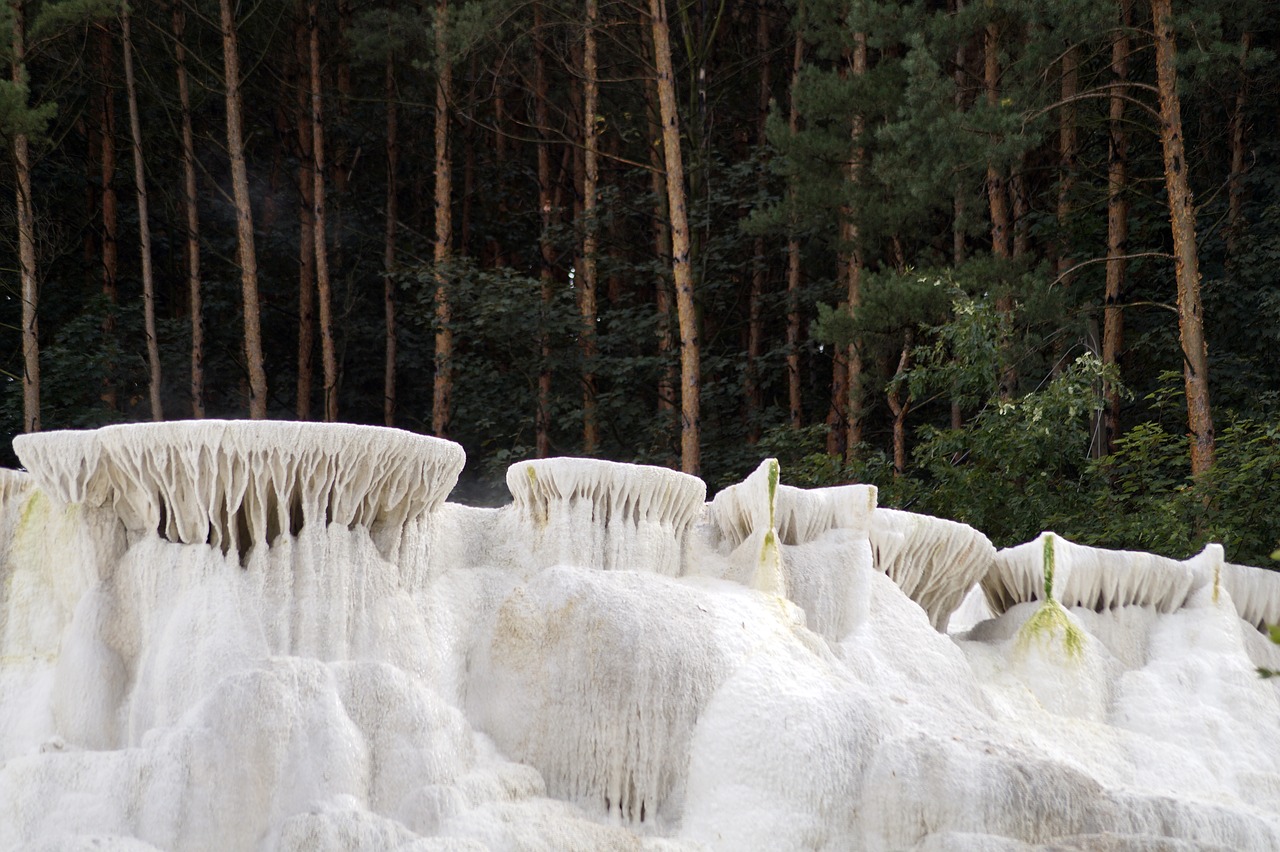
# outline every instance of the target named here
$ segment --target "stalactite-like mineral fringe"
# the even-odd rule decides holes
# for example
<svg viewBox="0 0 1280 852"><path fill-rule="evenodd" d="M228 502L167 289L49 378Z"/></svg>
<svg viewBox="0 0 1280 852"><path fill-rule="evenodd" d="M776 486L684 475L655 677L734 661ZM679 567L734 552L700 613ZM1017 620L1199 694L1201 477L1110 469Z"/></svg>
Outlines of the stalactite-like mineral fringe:
<svg viewBox="0 0 1280 852"><path fill-rule="evenodd" d="M461 447L450 442L397 430L347 424L203 420L114 426L88 432L49 432L18 436L13 443L20 459L43 490L65 503L110 507L131 532L154 531L170 541L192 544L204 543L243 554L256 543L269 544L277 537L316 523L362 526L376 532L395 530L441 505L452 488L466 459Z"/></svg>

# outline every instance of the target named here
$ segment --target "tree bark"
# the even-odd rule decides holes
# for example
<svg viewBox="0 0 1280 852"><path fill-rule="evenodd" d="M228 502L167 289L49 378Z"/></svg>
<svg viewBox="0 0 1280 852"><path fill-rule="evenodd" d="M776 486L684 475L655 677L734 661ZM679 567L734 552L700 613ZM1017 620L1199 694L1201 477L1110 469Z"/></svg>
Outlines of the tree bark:
<svg viewBox="0 0 1280 852"><path fill-rule="evenodd" d="M399 136L398 131L398 97L393 53L388 49L384 72L384 93L386 101L386 185L384 243L384 309L386 332L384 371L384 425L394 427L397 403L396 382L397 337L395 287L398 193Z"/></svg>
<svg viewBox="0 0 1280 852"><path fill-rule="evenodd" d="M1120 354L1123 350L1124 328L1123 302L1125 298L1129 204L1126 193L1129 139L1125 119L1130 43L1128 30L1132 22L1132 0L1120 0L1121 25L1113 38L1111 64L1113 86L1109 103L1107 230L1107 257L1105 271L1105 302L1102 347L1103 366L1118 366ZM1119 433L1120 397L1117 387L1107 383L1103 389L1105 402L1099 448L1102 453L1111 454Z"/></svg>
<svg viewBox="0 0 1280 852"><path fill-rule="evenodd" d="M583 361L583 454L592 455L598 451L599 433L596 397L596 378L594 366L598 350L596 329L597 319L597 264L598 238L596 217L597 189L599 177L597 128L596 119L598 92L596 29L598 22L598 8L596 0L585 0L585 19L583 49L583 183L582 210L583 232L581 267L577 274L581 321L581 345Z"/></svg>
<svg viewBox="0 0 1280 852"><path fill-rule="evenodd" d="M180 2L171 1L170 5L180 109L183 182L182 206L184 215L187 285L191 323L191 366L190 385L192 417L199 420L205 416L204 395L204 341L196 167L189 84L186 68L185 36L185 13Z"/></svg>
<svg viewBox="0 0 1280 852"><path fill-rule="evenodd" d="M314 230L315 266L320 328L324 386L323 391L324 418L327 423L338 420L338 373L333 328L332 299L326 240L325 170L321 72L319 48L319 19L318 0L310 0L308 14L309 36L309 72L313 163L312 168L314 185L312 222Z"/></svg>
<svg viewBox="0 0 1280 852"><path fill-rule="evenodd" d="M244 148L240 73L236 25L230 0L219 0L224 68L228 151L231 163L233 190L236 212L238 259L241 271L242 296L244 320L244 347L248 380L250 419L264 419L267 415L267 386L262 347L258 282L252 213Z"/></svg>
<svg viewBox="0 0 1280 852"><path fill-rule="evenodd" d="M663 140L663 146L672 238L672 264L681 347L681 471L696 475L700 469L700 347L690 252L690 238L685 194L683 161L665 0L649 0L649 4Z"/></svg>
<svg viewBox="0 0 1280 852"><path fill-rule="evenodd" d="M1151 0L1156 56L1156 67L1161 119L1160 132L1174 252L1180 339L1184 360L1183 367L1190 433L1191 474L1198 477L1214 465L1215 443L1210 398L1207 345L1204 335L1194 206L1184 149L1176 71L1177 48L1170 0Z"/></svg>
<svg viewBox="0 0 1280 852"><path fill-rule="evenodd" d="M436 0L435 40L437 71L434 140L434 220L435 301L437 328L435 334L435 373L433 387L432 430L438 437L448 437L450 429L453 386L452 368L453 344L447 268L452 253L451 178L452 163L449 146L449 113L452 96L452 67L447 48L448 0Z"/></svg>
<svg viewBox="0 0 1280 852"><path fill-rule="evenodd" d="M132 55L131 18L128 2L121 2L120 15L127 101L129 110L138 216L144 307L144 324L147 343L149 370L149 396L152 421L164 421L161 395L161 367L156 326L155 292L148 210L148 200L142 146L142 138Z"/></svg>
<svg viewBox="0 0 1280 852"><path fill-rule="evenodd" d="M33 212L29 139L25 133L15 133L12 138L16 177L16 204L22 308L22 343L24 370L23 381L23 432L37 432L41 430L40 375L38 340L38 286L36 265L34 216ZM12 36L11 81L18 87L26 86L25 0L9 0L14 20Z"/></svg>

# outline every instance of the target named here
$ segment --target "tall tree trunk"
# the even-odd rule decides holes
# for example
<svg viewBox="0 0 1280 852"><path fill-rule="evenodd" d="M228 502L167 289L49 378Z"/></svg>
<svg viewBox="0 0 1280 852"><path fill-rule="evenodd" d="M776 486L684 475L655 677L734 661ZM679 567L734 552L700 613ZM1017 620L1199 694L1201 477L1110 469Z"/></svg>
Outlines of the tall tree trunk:
<svg viewBox="0 0 1280 852"><path fill-rule="evenodd" d="M395 283L398 200L397 196L398 186L397 182L399 154L398 121L398 98L393 54L389 49L385 60L384 91L386 102L386 167L387 171L385 209L384 246L384 304L386 343L384 370L384 425L394 427L397 403L396 384L397 339Z"/></svg>
<svg viewBox="0 0 1280 852"><path fill-rule="evenodd" d="M352 152L350 142L350 111L353 98L351 51L348 35L352 26L353 11L350 0L336 0L336 83L335 118L330 118L329 135L333 149L333 155L328 157L328 176L332 181L332 190L326 203L326 265L331 269L342 269L344 264L344 244L346 231L344 223L344 206L348 197L349 180L360 148Z"/></svg>
<svg viewBox="0 0 1280 852"><path fill-rule="evenodd" d="M958 175L953 189L952 254L953 264L958 266L966 258L965 218L967 202L965 189ZM953 105L958 113L964 110L967 100L966 76L968 61L968 41L962 39L957 47L954 60L955 66L952 73L954 86ZM965 0L954 0L953 12L957 15L963 12ZM953 415L957 412L953 404Z"/></svg>
<svg viewBox="0 0 1280 852"><path fill-rule="evenodd" d="M961 177L958 173L953 190L952 244L952 261L954 266L959 266L966 258L966 237L967 193ZM971 102L967 79L969 59L969 40L963 38L957 47L954 60L953 79L954 86L953 105L958 114ZM958 395L953 395L950 407L950 427L957 430L963 427L964 417L962 406ZM954 0L954 12L958 15L964 11L964 0Z"/></svg>
<svg viewBox="0 0 1280 852"><path fill-rule="evenodd" d="M449 113L452 96L452 67L447 48L448 0L436 0L435 40L437 72L434 139L435 221L434 225L435 299L437 328L435 334L435 373L433 387L432 428L437 437L448 437L450 429L453 386L453 347L447 266L452 254L451 177L452 164L449 147Z"/></svg>
<svg viewBox="0 0 1280 852"><path fill-rule="evenodd" d="M244 320L244 343L249 395L249 414L252 419L264 419L267 415L267 386L263 357L257 271L252 214L244 147L240 73L236 25L230 0L219 0L225 80L225 91L228 151L231 165L234 201L236 210L238 259L241 271L242 296Z"/></svg>
<svg viewBox="0 0 1280 852"><path fill-rule="evenodd" d="M768 271L766 259L766 241L762 233L755 238L753 245L748 311L747 355L744 373L745 418L747 423L747 443L756 444L761 436L761 414L763 406L763 396L760 381L760 362L763 346L763 301ZM757 103L756 144L762 151L767 144L767 120L771 93L769 5L763 0L757 0L755 7L757 28L756 35L756 51L760 65ZM762 198L767 190L768 178L766 170L762 168L757 171L756 191Z"/></svg>
<svg viewBox="0 0 1280 852"><path fill-rule="evenodd" d="M1248 87L1248 80L1245 68L1252 42L1253 34L1246 31L1241 38L1241 68L1240 77L1229 124L1228 140L1230 155L1230 170L1228 180L1228 211L1226 235L1228 262L1235 262L1239 241L1244 229L1243 205L1245 198L1244 178L1247 167L1245 153L1245 117Z"/></svg>
<svg viewBox="0 0 1280 852"><path fill-rule="evenodd" d="M1077 179L1078 138L1077 125L1077 112L1074 100L1078 92L1080 48L1073 45L1064 53L1061 64L1061 97L1062 105L1059 110L1059 178L1056 215L1059 232L1056 255L1056 272L1058 276L1065 276L1072 263L1068 229L1071 212L1071 198Z"/></svg>
<svg viewBox="0 0 1280 852"><path fill-rule="evenodd" d="M1129 31L1132 21L1132 0L1120 0L1121 25L1117 30L1112 42L1111 72L1114 79L1109 104L1107 231L1107 256L1105 272L1105 302L1102 347L1102 361L1104 365L1118 368L1120 354L1123 349L1124 327L1123 302L1125 298L1129 206L1126 191L1129 141L1125 115L1130 47ZM1112 452L1119 433L1120 395L1116 385L1106 384L1103 389L1106 406L1103 412L1100 450L1108 454Z"/></svg>
<svg viewBox="0 0 1280 852"><path fill-rule="evenodd" d="M461 128L463 159L463 182L460 203L460 219L458 231L458 254L463 257L471 256L472 209L475 196L475 171L476 163L474 133L474 121L464 121ZM468 76L471 81L475 81L477 73L477 64L473 54L468 71Z"/></svg>
<svg viewBox="0 0 1280 852"><path fill-rule="evenodd" d="M193 418L200 419L205 416L204 395L204 336L201 279L196 167L189 85L185 61L186 55L184 43L185 19L182 3L171 0L170 7L180 108L183 181L182 203L185 225L187 286L191 321L191 361L190 392Z"/></svg>
<svg viewBox="0 0 1280 852"><path fill-rule="evenodd" d="M654 256L664 270L671 267L671 240L669 206L662 146L662 129L659 111L656 79L652 79L647 87L651 188L654 196L653 227ZM658 381L658 415L665 435L674 434L678 372L672 353L675 348L672 333L673 322L672 295L667 273L659 272L654 281L655 303L657 315L658 353L661 369ZM646 41L653 43L650 36Z"/></svg>
<svg viewBox="0 0 1280 852"><path fill-rule="evenodd" d="M115 354L116 344L116 317L118 302L118 198L115 186L116 156L115 143L114 64L111 31L104 22L97 27L98 67L101 99L98 108L100 148L102 227L101 231L102 287L106 309L102 324L103 344L107 353L101 398L108 410L118 409Z"/></svg>
<svg viewBox="0 0 1280 852"><path fill-rule="evenodd" d="M158 422L164 419L161 397L161 368L156 323L154 278L152 264L151 239L148 215L148 201L142 147L142 138L132 55L131 18L128 2L121 2L120 15L126 88L132 143L137 204L144 304L144 323L147 345L150 378L149 393L152 420Z"/></svg>
<svg viewBox="0 0 1280 852"><path fill-rule="evenodd" d="M296 114L299 205L298 209L299 227L299 263L298 338L295 407L297 420L311 420L315 348L315 243L314 204L315 178L308 71L306 86L299 80L296 87ZM299 76L304 68L309 68L309 29L307 4L304 0L298 4L294 40L295 58Z"/></svg>
<svg viewBox="0 0 1280 852"><path fill-rule="evenodd" d="M583 236L581 267L577 274L581 320L581 343L583 362L583 454L592 455L598 450L599 432L597 413L595 362L598 350L596 329L597 317L597 267L598 233L596 217L598 179L599 179L597 127L596 118L598 94L598 82L596 44L596 29L598 22L598 8L596 0L585 0L585 20L583 50L583 186L582 206Z"/></svg>
<svg viewBox="0 0 1280 852"><path fill-rule="evenodd" d="M323 394L325 422L335 422L338 418L338 372L333 331L332 300L326 241L325 170L320 53L319 48L319 19L318 0L310 0L308 17L309 31L309 67L314 191L313 196L314 212L313 217L316 279L318 300L324 384Z"/></svg>
<svg viewBox="0 0 1280 852"><path fill-rule="evenodd" d="M500 181L506 179L507 155L507 108L506 55L499 57L494 68L494 159L495 171ZM497 227L490 236L489 241L492 254L492 265L498 269L510 265L504 238L506 232L510 225L510 212L508 199L506 193L502 193L498 199L496 223Z"/></svg>
<svg viewBox="0 0 1280 852"><path fill-rule="evenodd" d="M851 460L863 439L863 366L859 343L855 340L848 345L845 355L847 370L847 397L844 402L846 426L845 460ZM860 212L847 208L841 226L846 230L841 239L848 241L847 267L845 279L847 304L851 315L856 317L861 304L862 254L857 218ZM852 118L850 158L846 178L851 190L861 182L865 156L862 140L865 120L859 112ZM854 77L866 75L868 62L866 33L855 33L851 70Z"/></svg>
<svg viewBox="0 0 1280 852"><path fill-rule="evenodd" d="M690 238L685 194L683 162L665 0L649 0L650 23L652 28L661 121L663 129L663 148L672 234L672 264L681 346L681 471L696 475L700 468L700 347L690 252Z"/></svg>
<svg viewBox="0 0 1280 852"><path fill-rule="evenodd" d="M1014 256L1014 225L1011 213L1008 183L994 161L988 161L987 184L991 224L993 256L1007 261ZM999 80L999 54L1000 32L997 24L991 23L986 26L984 41L984 86L988 107L994 110L1000 107ZM999 394L1002 399L1010 399L1016 390L1017 373L1012 361L1011 345L1007 338L1001 342L1001 361L998 382ZM1007 321L1012 317L1014 305L1012 293L1002 292L996 296L995 306L998 313Z"/></svg>
<svg viewBox="0 0 1280 852"><path fill-rule="evenodd" d="M41 430L40 375L38 340L38 289L36 269L35 232L31 179L31 168L28 136L24 133L15 133L12 138L16 178L16 204L22 308L22 345L24 366L23 385L23 432L37 432ZM26 85L25 0L9 0L14 20L12 33L11 80L20 89Z"/></svg>
<svg viewBox="0 0 1280 852"><path fill-rule="evenodd" d="M787 272L786 288L787 292L786 357L788 385L789 422L792 429L801 429L803 417L803 403L800 364L800 340L802 327L800 305L801 271L801 244L797 219L798 200L796 183L793 179L787 189L790 210L788 215ZM803 21L804 9L802 0L798 4L796 18L798 24L793 48L791 74L789 85L789 104L788 127L790 136L794 138L799 134L800 115L796 97L799 76L803 68L805 48Z"/></svg>
<svg viewBox="0 0 1280 852"><path fill-rule="evenodd" d="M536 154L540 220L539 249L539 275L541 287L541 312L539 335L540 361L535 425L536 429L536 456L541 459L550 455L551 388L552 384L551 359L551 345L548 327L554 294L553 281L554 248L551 242L551 230L554 220L554 211L550 154L548 93L541 1L534 4L534 109L538 138Z"/></svg>
<svg viewBox="0 0 1280 852"><path fill-rule="evenodd" d="M1151 0L1161 121L1160 128L1166 186L1174 248L1180 340L1184 359L1184 381L1191 438L1191 474L1196 477L1212 468L1214 461L1214 429L1210 404L1207 346L1204 335L1194 206L1184 149L1176 71L1177 48L1170 0Z"/></svg>

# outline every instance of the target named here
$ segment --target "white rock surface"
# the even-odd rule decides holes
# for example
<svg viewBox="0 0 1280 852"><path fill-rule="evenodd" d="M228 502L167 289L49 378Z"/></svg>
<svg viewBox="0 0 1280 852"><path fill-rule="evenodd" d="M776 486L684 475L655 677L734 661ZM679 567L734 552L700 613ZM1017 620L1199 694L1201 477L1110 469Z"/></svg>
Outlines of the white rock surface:
<svg viewBox="0 0 1280 852"><path fill-rule="evenodd" d="M984 534L964 524L944 519L889 509L879 509L872 515L869 531L876 568L895 581L904 592L925 610L936 629L945 632L951 615L959 606L974 583L988 574L996 551Z"/></svg>
<svg viewBox="0 0 1280 852"><path fill-rule="evenodd" d="M1043 599L1045 578L1041 561L1045 537L1055 538L1056 570L1052 595L1066 607L1082 607L1103 611L1132 605L1149 606L1165 614L1184 606L1192 594L1202 587L1215 585L1224 562L1221 545L1210 544L1197 556L1181 561L1141 552L1110 550L1077 545L1052 533L1046 533L1031 542L998 551L992 569L982 582L993 611L1002 612L1019 603Z"/></svg>
<svg viewBox="0 0 1280 852"><path fill-rule="evenodd" d="M0 850L797 850L1269 850L1280 848L1280 691L1253 671L1271 648L1256 628L1276 610L1273 577L1222 564L1220 550L1184 563L1075 547L1056 537L1053 594L1079 644L1066 645L1064 628L1028 630L1044 591L1044 539L994 556L980 534L961 525L875 508L873 488L790 490L770 464L704 508L702 482L668 471L581 460L544 460L512 468L513 505L495 510L442 503L463 458L455 446L376 428L231 423L133 427L23 439L19 445L32 474L0 472ZM970 590L983 563L993 608Z"/></svg>

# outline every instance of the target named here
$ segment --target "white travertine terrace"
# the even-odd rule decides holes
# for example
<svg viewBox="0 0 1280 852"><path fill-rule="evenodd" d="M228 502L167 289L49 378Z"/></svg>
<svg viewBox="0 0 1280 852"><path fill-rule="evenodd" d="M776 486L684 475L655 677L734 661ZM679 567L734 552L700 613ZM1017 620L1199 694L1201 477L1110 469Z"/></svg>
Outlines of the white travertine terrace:
<svg viewBox="0 0 1280 852"><path fill-rule="evenodd" d="M924 609L935 629L945 632L950 615L959 607L971 587L989 571L996 551L985 535L966 525L949 520L897 510L879 508L871 515L869 532L875 567L895 581L904 593Z"/></svg>
<svg viewBox="0 0 1280 852"><path fill-rule="evenodd" d="M1052 533L1045 533L1033 541L999 551L982 585L992 610L1000 615L1019 603L1041 600L1044 596L1043 541L1045 536L1055 536L1055 566L1052 594L1063 607L1083 607L1100 612L1133 605L1148 606L1164 614L1182 608L1197 590L1213 583L1222 565L1223 552L1220 545L1210 544L1197 556L1181 561L1143 552L1111 550L1078 545Z"/></svg>
<svg viewBox="0 0 1280 852"><path fill-rule="evenodd" d="M995 556L983 535L963 525L874 507L873 488L801 490L781 485L775 460L706 505L702 481L664 470L566 458L517 465L508 476L516 503L496 509L440 504L463 459L459 448L385 429L284 424L181 424L35 436L18 441L32 474L0 473L0 850L262 852L598 850L602 852L1061 852L1068 849L1120 852L1273 852L1280 847L1280 683L1258 678L1257 666L1280 669L1280 650L1253 626L1277 614L1277 575L1222 563L1218 548L1185 563L1074 546L1051 535ZM972 629L939 633L970 577L989 567L986 588L950 619ZM984 606L991 589L1009 611ZM1050 566L1052 593L1037 609Z"/></svg>
<svg viewBox="0 0 1280 852"><path fill-rule="evenodd" d="M1230 595L1238 613L1242 619L1261 630L1271 625L1280 624L1280 572L1224 562L1221 567L1220 582Z"/></svg>
<svg viewBox="0 0 1280 852"><path fill-rule="evenodd" d="M518 515L534 529L535 561L541 565L566 564L615 570L648 570L672 576L681 574L686 538L704 503L706 487L702 479L665 468L580 458L554 458L519 462L508 469L506 479Z"/></svg>
<svg viewBox="0 0 1280 852"><path fill-rule="evenodd" d="M87 432L45 432L16 437L14 450L43 490L65 503L110 507L130 531L156 531L171 542L206 544L243 554L256 543L270 544L281 534L297 533L304 525L319 523L393 531L439 506L453 487L466 458L459 444L397 430L347 424L205 420L113 426Z"/></svg>
<svg viewBox="0 0 1280 852"><path fill-rule="evenodd" d="M876 510L877 490L873 485L850 485L810 489L779 485L776 496L775 520L781 544L797 545L816 540L828 531L838 529L867 530L872 516Z"/></svg>

